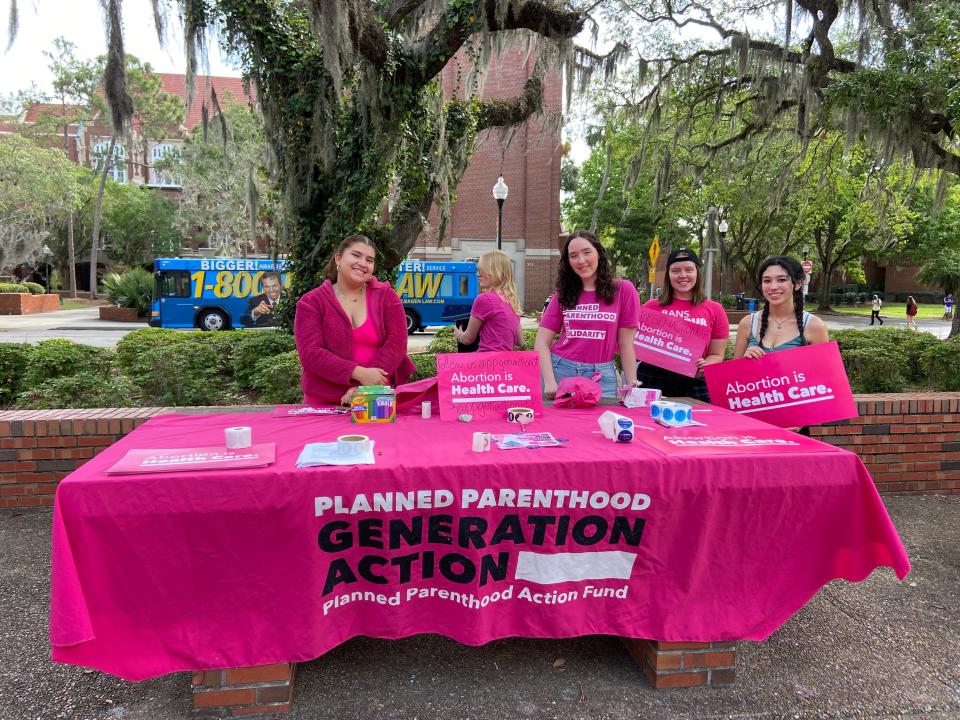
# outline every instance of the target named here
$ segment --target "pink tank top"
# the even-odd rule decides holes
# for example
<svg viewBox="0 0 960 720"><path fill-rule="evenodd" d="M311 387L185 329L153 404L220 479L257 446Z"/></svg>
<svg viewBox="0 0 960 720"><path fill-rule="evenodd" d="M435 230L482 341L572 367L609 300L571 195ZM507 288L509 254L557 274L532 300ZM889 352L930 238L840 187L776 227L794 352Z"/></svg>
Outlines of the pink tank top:
<svg viewBox="0 0 960 720"><path fill-rule="evenodd" d="M368 367L373 359L376 355L380 345L380 339L375 326L368 311L366 319L362 325L353 329L353 341L354 345L353 358L357 364L364 367Z"/></svg>

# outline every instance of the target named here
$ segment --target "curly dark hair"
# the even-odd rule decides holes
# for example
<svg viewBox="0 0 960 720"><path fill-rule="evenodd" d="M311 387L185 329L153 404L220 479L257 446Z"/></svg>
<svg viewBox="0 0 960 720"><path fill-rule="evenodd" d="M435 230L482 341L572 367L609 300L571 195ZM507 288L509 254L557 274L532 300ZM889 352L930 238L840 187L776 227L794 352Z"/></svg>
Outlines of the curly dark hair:
<svg viewBox="0 0 960 720"><path fill-rule="evenodd" d="M556 286L558 300L561 307L567 309L575 307L578 299L583 289L583 283L570 264L568 254L568 248L572 241L578 238L583 238L590 242L598 254L598 264L595 284L597 296L608 304L612 304L615 298L616 290L615 278L604 248L597 236L587 230L577 230L569 236L565 243L560 256Z"/></svg>
<svg viewBox="0 0 960 720"><path fill-rule="evenodd" d="M769 257L760 265L757 276L757 284L762 286L762 277L765 270L772 266L778 266L786 270L794 284L803 282L804 273L800 262L790 256L782 255ZM794 288L793 295L793 300L798 330L802 345L808 344L805 336L803 323L804 299L802 289ZM769 303L765 299L761 317L758 340L762 347L762 340L767 330L769 311Z"/></svg>

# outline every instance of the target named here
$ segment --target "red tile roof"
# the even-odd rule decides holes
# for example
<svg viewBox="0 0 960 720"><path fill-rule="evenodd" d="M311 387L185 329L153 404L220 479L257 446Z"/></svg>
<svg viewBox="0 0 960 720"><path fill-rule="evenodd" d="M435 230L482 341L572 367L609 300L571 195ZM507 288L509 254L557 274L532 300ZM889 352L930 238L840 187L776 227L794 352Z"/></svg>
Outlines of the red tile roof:
<svg viewBox="0 0 960 720"><path fill-rule="evenodd" d="M24 123L35 123L44 115L56 117L63 117L78 111L82 111L82 106L72 105L68 104L64 106L58 103L32 103L27 109L24 115Z"/></svg>
<svg viewBox="0 0 960 720"><path fill-rule="evenodd" d="M201 107L206 102L209 115L213 116L215 112L210 98L211 94L211 87L215 90L221 108L231 96L233 102L248 102L250 98L245 91L242 79L237 77L203 76L196 77L194 97L183 124L188 131L203 121ZM155 73L163 82L165 91L185 99L185 74Z"/></svg>

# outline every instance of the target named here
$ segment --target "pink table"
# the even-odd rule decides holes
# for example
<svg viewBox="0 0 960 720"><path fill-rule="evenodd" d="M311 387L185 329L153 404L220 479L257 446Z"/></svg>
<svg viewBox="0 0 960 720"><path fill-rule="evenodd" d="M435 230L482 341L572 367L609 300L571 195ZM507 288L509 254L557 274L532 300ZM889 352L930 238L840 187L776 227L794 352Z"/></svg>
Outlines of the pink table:
<svg viewBox="0 0 960 720"><path fill-rule="evenodd" d="M58 487L53 524L51 635L53 660L98 668L133 681L172 672L310 660L357 635L391 638L436 632L473 646L509 636L556 638L598 633L670 641L763 640L833 578L860 581L879 565L891 566L902 579L910 563L869 476L857 455L812 441L808 448L758 454L660 451L640 441L648 429L631 444L614 444L593 431L601 409L547 410L531 428L569 439L561 449L470 451L472 431L510 432L507 421L469 425L403 415L396 424L362 427L375 441L376 465L297 469L294 463L305 442L330 441L357 428L341 417L272 418L267 414L157 416L65 478ZM255 443L275 441L278 461L266 469L118 476L103 473L129 449L210 446L222 441L224 427L251 424ZM715 408L695 415L713 430L743 433L770 431L771 426ZM643 410L625 410L643 426Z"/></svg>

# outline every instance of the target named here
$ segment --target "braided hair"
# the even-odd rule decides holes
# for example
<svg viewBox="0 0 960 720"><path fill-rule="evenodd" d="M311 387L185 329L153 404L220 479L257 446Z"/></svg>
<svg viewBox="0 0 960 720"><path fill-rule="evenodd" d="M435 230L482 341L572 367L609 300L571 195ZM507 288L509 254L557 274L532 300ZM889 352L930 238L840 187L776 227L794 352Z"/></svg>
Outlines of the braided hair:
<svg viewBox="0 0 960 720"><path fill-rule="evenodd" d="M794 285L793 296L794 307L801 345L807 345L803 324L804 300L802 289L797 287L797 283L803 283L804 274L801 264L790 255L769 256L760 266L757 277L758 285L762 285L762 275L770 266L777 266L782 268L786 271ZM761 322L757 339L761 346L768 326L769 310L769 303L765 298L761 315Z"/></svg>
<svg viewBox="0 0 960 720"><path fill-rule="evenodd" d="M583 282L570 265L568 249L572 241L578 238L584 238L593 246L598 255L598 262L595 286L597 297L601 299L608 304L613 304L616 292L615 278L604 248L595 234L585 230L577 230L567 239L562 250L558 265L558 273L556 285L558 300L561 308L569 309L575 307L580 294L583 290Z"/></svg>

